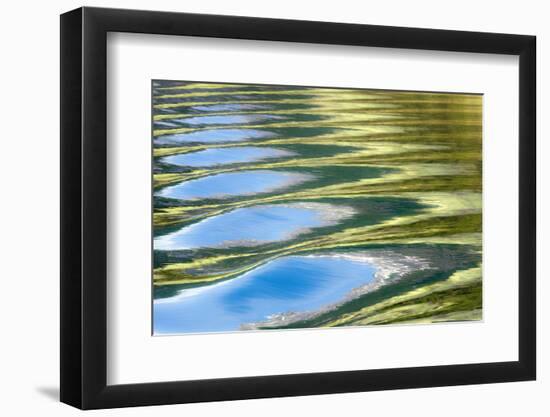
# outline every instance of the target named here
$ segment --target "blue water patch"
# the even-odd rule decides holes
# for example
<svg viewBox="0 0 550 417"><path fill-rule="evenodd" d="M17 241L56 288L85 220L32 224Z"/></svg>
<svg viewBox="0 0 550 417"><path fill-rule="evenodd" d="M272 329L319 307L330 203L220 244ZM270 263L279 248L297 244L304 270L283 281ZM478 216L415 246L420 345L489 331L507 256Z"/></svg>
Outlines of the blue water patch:
<svg viewBox="0 0 550 417"><path fill-rule="evenodd" d="M186 133L163 135L155 138L156 145L179 145L187 143L213 143L236 142L252 139L256 139L272 137L276 135L275 133L269 131L250 129L212 129L208 130L203 130Z"/></svg>
<svg viewBox="0 0 550 417"><path fill-rule="evenodd" d="M200 116L177 119L172 119L171 121L193 126L196 125L216 125L245 124L261 122L271 120L285 119L281 116L262 114L238 114L240 115Z"/></svg>
<svg viewBox="0 0 550 417"><path fill-rule="evenodd" d="M322 203L295 203L285 204L264 205L241 208L213 217L201 221L155 239L154 244L154 250L180 250L187 249L250 246L292 239L302 234L310 232L311 228L327 226L352 216L354 212L351 208Z"/></svg>
<svg viewBox="0 0 550 417"><path fill-rule="evenodd" d="M167 121L155 121L154 123L154 127L157 128L174 128L179 127L179 125L175 123Z"/></svg>
<svg viewBox="0 0 550 417"><path fill-rule="evenodd" d="M265 147L230 147L226 148L218 148L208 149L196 152L168 156L161 159L162 162L174 165L196 167L207 167L219 165L252 162L268 159L287 157L295 155L296 153L281 149Z"/></svg>
<svg viewBox="0 0 550 417"><path fill-rule="evenodd" d="M186 289L173 298L154 300L154 335L205 332L222 332L239 330L241 325L266 321L273 315L291 312L310 312L340 301L355 288L368 284L374 279L375 267L359 259L333 256L289 256L272 261L238 278L209 286Z"/></svg>
<svg viewBox="0 0 550 417"><path fill-rule="evenodd" d="M248 104L239 104L235 103L233 104L217 104L211 105L195 106L191 108L194 110L208 112L228 112L248 110L261 110L269 107L264 105Z"/></svg>
<svg viewBox="0 0 550 417"><path fill-rule="evenodd" d="M182 200L192 200L208 198L221 199L235 196L254 195L252 194L271 192L308 181L314 178L311 174L304 174L292 172L286 172L266 170L252 170L248 171L233 172L207 176L199 179L182 182L176 185L166 187L156 193L157 196Z"/></svg>
<svg viewBox="0 0 550 417"><path fill-rule="evenodd" d="M157 112L167 114L172 114L177 113L177 109L169 108L159 108L154 110Z"/></svg>

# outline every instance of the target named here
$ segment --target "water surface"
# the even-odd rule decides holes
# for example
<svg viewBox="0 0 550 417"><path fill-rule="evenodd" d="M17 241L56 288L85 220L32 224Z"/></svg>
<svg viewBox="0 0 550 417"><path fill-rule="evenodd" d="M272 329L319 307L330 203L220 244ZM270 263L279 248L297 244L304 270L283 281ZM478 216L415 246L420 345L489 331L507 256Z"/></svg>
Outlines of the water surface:
<svg viewBox="0 0 550 417"><path fill-rule="evenodd" d="M204 332L218 332L239 330L243 324L265 321L275 314L313 311L341 300L353 289L371 282L375 271L372 265L358 260L331 256L291 256L274 260L238 278L209 286L200 288L183 290L180 294L172 298L154 301L154 324L155 334L166 334Z"/></svg>
<svg viewBox="0 0 550 417"><path fill-rule="evenodd" d="M156 193L157 196L182 200L192 200L208 198L213 199L221 199L236 196L250 195L271 192L306 182L313 179L313 175L303 173L266 170L252 170L248 171L232 172L212 175L197 179L183 182L176 185L166 187Z"/></svg>
<svg viewBox="0 0 550 417"><path fill-rule="evenodd" d="M154 127L157 128L161 129L170 128L175 128L179 127L179 124L170 121L166 121L160 120L162 121L154 121Z"/></svg>
<svg viewBox="0 0 550 417"><path fill-rule="evenodd" d="M198 116L179 119L173 119L170 121L190 125L224 125L239 124L239 125L252 123L263 122L271 120L285 119L283 117L274 115L260 114L244 114L240 115Z"/></svg>
<svg viewBox="0 0 550 417"><path fill-rule="evenodd" d="M218 84L155 80L153 91L154 200L154 243L153 270L155 309L154 327L157 334L238 330L277 314L270 322L277 327L307 328L314 327L401 323L411 320L443 321L481 318L481 272L470 270L481 262L482 122L482 96L457 94L286 86ZM385 276L397 266L402 276L395 282L359 296L336 309L311 319L278 315L290 311L310 311L351 297L349 290L372 280L366 253L377 248L387 255L387 263L376 262L379 273ZM469 279L435 293L430 283L455 284L446 278L457 271ZM336 251L358 254L363 263L356 265L327 255ZM422 262L400 265L400 257L418 257ZM476 253L474 261L460 256L464 251ZM440 242L450 242L444 251ZM428 252L417 246L427 244Z"/></svg>
<svg viewBox="0 0 550 417"><path fill-rule="evenodd" d="M264 147L230 147L228 148L215 148L183 154L167 156L161 159L162 162L174 165L182 166L201 167L207 167L219 165L249 162L253 162L267 159L287 157L295 155L296 153L281 149Z"/></svg>
<svg viewBox="0 0 550 417"><path fill-rule="evenodd" d="M341 220L351 217L354 213L350 207L321 203L295 203L291 204L265 205L241 208L186 226L175 232L156 238L154 244L154 250L177 250L203 248L250 246L291 239L308 232L313 228L332 225Z"/></svg>
<svg viewBox="0 0 550 417"><path fill-rule="evenodd" d="M188 133L169 134L160 136L155 139L155 143L158 145L180 145L188 143L213 143L236 142L252 139L256 139L272 137L276 135L275 133L263 130L247 129L210 129L208 130L201 130Z"/></svg>
<svg viewBox="0 0 550 417"><path fill-rule="evenodd" d="M195 106L191 108L194 110L206 112L222 112L241 111L250 110L265 109L269 107L264 105L250 104L236 104L238 103L231 104L215 104L211 105Z"/></svg>

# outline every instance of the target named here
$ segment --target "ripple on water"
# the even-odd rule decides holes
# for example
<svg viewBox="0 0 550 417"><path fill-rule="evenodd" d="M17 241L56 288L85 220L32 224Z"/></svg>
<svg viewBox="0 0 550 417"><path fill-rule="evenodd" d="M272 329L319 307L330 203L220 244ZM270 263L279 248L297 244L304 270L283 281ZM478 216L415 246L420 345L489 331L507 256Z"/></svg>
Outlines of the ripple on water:
<svg viewBox="0 0 550 417"><path fill-rule="evenodd" d="M209 286L193 289L186 289L173 298L154 300L154 334L168 334L206 332L219 332L239 330L243 324L266 321L273 315L290 312L302 312L315 311L344 299L353 289L368 284L373 281L375 269L371 264L359 260L330 256L289 256L272 261L245 274L238 278Z"/></svg>
<svg viewBox="0 0 550 417"><path fill-rule="evenodd" d="M282 204L264 205L241 208L213 217L204 220L155 239L154 250L181 250L188 249L251 246L292 239L302 234L309 232L311 228L324 227L333 225L352 216L355 212L351 207L322 203L294 203L290 204Z"/></svg>
<svg viewBox="0 0 550 417"><path fill-rule="evenodd" d="M261 110L269 107L264 105L250 104L236 104L238 103L231 104L215 104L211 105L195 106L191 108L194 110L209 112L222 112L226 111L229 112L233 111L254 110Z"/></svg>
<svg viewBox="0 0 550 417"><path fill-rule="evenodd" d="M175 123L168 121L154 121L154 127L157 128L175 128L179 127L179 125Z"/></svg>
<svg viewBox="0 0 550 417"><path fill-rule="evenodd" d="M212 175L201 178L195 180L185 181L175 185L166 187L156 193L157 196L182 200L192 200L209 198L214 199L219 199L228 198L234 196L241 196L272 192L281 189L300 184L313 179L314 175L302 173L266 170L250 170L248 171L234 172Z"/></svg>
<svg viewBox="0 0 550 417"><path fill-rule="evenodd" d="M212 143L235 142L243 141L251 139L258 139L276 136L275 133L269 131L250 129L211 129L207 130L201 130L188 133L173 134L158 136L155 140L156 145L179 145L187 143Z"/></svg>
<svg viewBox="0 0 550 417"><path fill-rule="evenodd" d="M245 124L261 122L272 120L280 120L285 118L281 116L263 114L240 114L238 115L222 115L216 116L212 115L191 117L171 120L173 122L189 125L218 125Z"/></svg>
<svg viewBox="0 0 550 417"><path fill-rule="evenodd" d="M260 161L266 159L279 158L297 155L293 152L281 149L264 147L231 147L229 148L218 148L206 149L201 151L168 156L160 159L162 162L174 165L196 167L206 167L218 165Z"/></svg>

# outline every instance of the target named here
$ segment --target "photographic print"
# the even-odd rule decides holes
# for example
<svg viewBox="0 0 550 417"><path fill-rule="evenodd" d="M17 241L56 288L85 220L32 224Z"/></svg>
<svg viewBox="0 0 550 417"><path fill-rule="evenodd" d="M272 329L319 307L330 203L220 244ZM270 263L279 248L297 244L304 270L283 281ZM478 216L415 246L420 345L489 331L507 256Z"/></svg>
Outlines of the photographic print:
<svg viewBox="0 0 550 417"><path fill-rule="evenodd" d="M153 335L168 335L402 324L477 321L482 319L482 94L198 82L194 81L152 80L153 269Z"/></svg>

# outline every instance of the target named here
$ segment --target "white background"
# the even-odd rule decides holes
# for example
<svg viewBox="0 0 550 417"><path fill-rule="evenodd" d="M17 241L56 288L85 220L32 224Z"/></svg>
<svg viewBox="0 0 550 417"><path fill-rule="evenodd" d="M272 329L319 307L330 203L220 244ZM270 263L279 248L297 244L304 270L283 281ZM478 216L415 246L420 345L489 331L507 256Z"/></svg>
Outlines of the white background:
<svg viewBox="0 0 550 417"><path fill-rule="evenodd" d="M518 137L518 57L506 56L316 45L125 34L111 34L108 39L108 185L108 306L108 384L119 384L228 377L508 361L517 361L517 299ZM436 325L352 327L347 328L156 337L150 337L151 315L147 307L150 303L151 227L150 171L145 169L150 163L150 78L348 87L367 87L433 91L474 92L483 93L483 232L483 281L484 291L483 322L440 324ZM502 239L503 224L508 238Z"/></svg>
<svg viewBox="0 0 550 417"><path fill-rule="evenodd" d="M72 415L78 412L56 402L58 387L58 208L58 115L58 13L81 5L72 1L59 1L54 4L38 2L22 2L5 4L2 15L2 82L3 148L0 154L4 195L1 220L4 264L2 270L4 296L0 304L3 334L0 359L2 399L0 409L7 415L27 415L33 413L57 415ZM536 416L548 415L547 393L550 388L550 368L548 359L550 328L545 322L550 310L542 301L550 296L550 287L545 279L550 269L541 263L539 269L539 378L537 382L382 392L175 406L94 412L100 415L180 415L184 413L195 416L299 415L304 413L326 416L342 413L441 416L488 415L515 416L521 414ZM543 2L525 1L518 3L466 1L451 3L432 1L374 3L345 1L327 3L290 1L266 2L234 0L230 2L204 0L200 2L162 1L148 2L135 0L114 2L89 1L88 5L260 16L410 26L534 34L538 35L539 75L546 68L550 52L547 45L550 34ZM548 238L548 220L539 220L539 259L550 250ZM541 166L540 161L550 158L547 144L539 147L539 185L548 181L549 168ZM539 79L539 120L544 111L549 84ZM539 213L550 210L547 192L539 195ZM547 125L541 119L538 134L540 139L547 133Z"/></svg>

